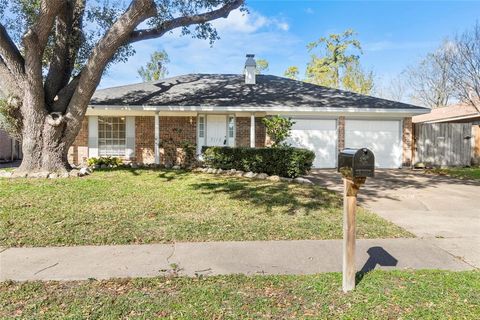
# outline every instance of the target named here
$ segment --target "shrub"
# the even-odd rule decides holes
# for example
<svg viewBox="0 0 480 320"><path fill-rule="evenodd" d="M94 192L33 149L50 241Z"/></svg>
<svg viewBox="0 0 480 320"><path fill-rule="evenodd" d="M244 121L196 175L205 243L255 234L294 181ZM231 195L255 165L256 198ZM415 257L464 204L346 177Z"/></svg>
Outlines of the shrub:
<svg viewBox="0 0 480 320"><path fill-rule="evenodd" d="M204 159L205 163L209 166L226 170L234 169L244 171L250 171L258 173L267 173L265 174L294 178L308 173L312 166L315 155L311 150L283 146L275 148L219 147L203 147Z"/></svg>
<svg viewBox="0 0 480 320"><path fill-rule="evenodd" d="M90 158L86 161L88 166L92 166L99 165L99 166L103 165L116 167L121 165L123 162L121 158L107 156L109 157L94 157Z"/></svg>
<svg viewBox="0 0 480 320"><path fill-rule="evenodd" d="M289 137L291 133L291 128L296 123L289 118L285 118L278 115L276 116L263 118L262 121L266 127L266 131L268 136L272 139L273 143L272 147L276 147L284 145L284 141Z"/></svg>

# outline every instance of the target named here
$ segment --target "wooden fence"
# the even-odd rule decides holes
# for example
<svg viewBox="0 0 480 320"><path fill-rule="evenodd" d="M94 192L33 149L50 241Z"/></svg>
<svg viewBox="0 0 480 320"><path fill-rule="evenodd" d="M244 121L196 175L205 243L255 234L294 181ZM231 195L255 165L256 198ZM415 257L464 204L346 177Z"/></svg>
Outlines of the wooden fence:
<svg viewBox="0 0 480 320"><path fill-rule="evenodd" d="M472 159L472 123L440 123L426 124L422 123L415 125L415 163L420 162L437 166L467 166L471 165Z"/></svg>

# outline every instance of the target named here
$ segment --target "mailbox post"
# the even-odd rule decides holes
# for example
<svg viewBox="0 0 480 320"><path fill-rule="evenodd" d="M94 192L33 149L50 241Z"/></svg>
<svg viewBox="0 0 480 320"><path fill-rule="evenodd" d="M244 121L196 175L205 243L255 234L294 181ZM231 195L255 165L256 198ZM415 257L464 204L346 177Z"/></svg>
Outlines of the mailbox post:
<svg viewBox="0 0 480 320"><path fill-rule="evenodd" d="M356 273L355 260L356 224L355 220L356 216L356 211L357 195L360 188L365 182L367 177L373 177L375 165L374 156L372 152L366 148L360 149L345 149L339 153L338 162L338 171L343 175L344 189L344 197L343 232L344 236L343 241L343 262L342 273L343 271L342 283L343 291L346 292L353 290L355 287L355 277Z"/></svg>

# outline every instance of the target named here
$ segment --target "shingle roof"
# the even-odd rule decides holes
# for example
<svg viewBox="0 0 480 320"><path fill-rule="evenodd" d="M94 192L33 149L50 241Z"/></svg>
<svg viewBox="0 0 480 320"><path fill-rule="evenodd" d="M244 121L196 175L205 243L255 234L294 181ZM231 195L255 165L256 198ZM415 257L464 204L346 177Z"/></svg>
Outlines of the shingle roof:
<svg viewBox="0 0 480 320"><path fill-rule="evenodd" d="M413 123L434 122L443 122L452 121L456 119L465 118L480 118L480 113L473 105L465 103L460 103L455 105L433 109L432 109L430 113L425 114L416 116L412 118Z"/></svg>
<svg viewBox="0 0 480 320"><path fill-rule="evenodd" d="M324 107L347 108L365 108L423 110L421 107L325 87L271 75L258 75L255 86L245 84L244 75L224 74L188 74L152 82L129 85L98 90L94 95L91 101L91 105L142 106L195 106L218 107L263 107L267 109L273 107L309 107L320 108Z"/></svg>

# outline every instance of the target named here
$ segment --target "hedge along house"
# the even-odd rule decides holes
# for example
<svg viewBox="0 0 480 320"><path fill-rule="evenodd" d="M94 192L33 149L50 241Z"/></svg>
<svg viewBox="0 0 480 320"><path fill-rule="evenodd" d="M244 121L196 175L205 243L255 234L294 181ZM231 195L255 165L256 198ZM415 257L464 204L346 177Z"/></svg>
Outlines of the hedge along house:
<svg viewBox="0 0 480 320"><path fill-rule="evenodd" d="M70 152L70 160L76 163L84 162L88 157L107 156L116 156L139 163L181 164L187 145L194 146L199 155L203 146L262 147L269 145L269 139L261 119L275 114L292 118L295 124L288 142L294 146L312 149L316 155L314 168L336 168L338 149L368 147L375 153L377 166L381 168L397 168L411 165L412 151L412 116L427 113L428 109L401 103L329 88L271 75L257 75L254 55L247 55L244 75L226 74L190 74L157 81L98 90L92 99L81 130Z"/></svg>

